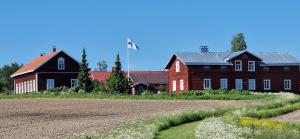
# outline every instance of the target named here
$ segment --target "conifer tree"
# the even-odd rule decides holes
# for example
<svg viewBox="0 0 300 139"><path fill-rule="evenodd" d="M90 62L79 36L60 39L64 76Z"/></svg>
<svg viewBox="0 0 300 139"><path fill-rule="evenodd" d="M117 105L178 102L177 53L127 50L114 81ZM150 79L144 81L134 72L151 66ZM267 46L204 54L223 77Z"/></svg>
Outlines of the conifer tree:
<svg viewBox="0 0 300 139"><path fill-rule="evenodd" d="M233 37L233 38L231 42L231 52L235 52L245 50L247 49L247 45L245 41L245 38L243 33L238 33L234 36Z"/></svg>
<svg viewBox="0 0 300 139"><path fill-rule="evenodd" d="M90 77L90 67L89 69L86 57L86 53L85 48L83 48L82 53L82 61L81 59L80 69L78 77L79 82L78 86L79 88L77 89L82 90L84 90L82 91L88 92L92 91L93 87L92 81Z"/></svg>

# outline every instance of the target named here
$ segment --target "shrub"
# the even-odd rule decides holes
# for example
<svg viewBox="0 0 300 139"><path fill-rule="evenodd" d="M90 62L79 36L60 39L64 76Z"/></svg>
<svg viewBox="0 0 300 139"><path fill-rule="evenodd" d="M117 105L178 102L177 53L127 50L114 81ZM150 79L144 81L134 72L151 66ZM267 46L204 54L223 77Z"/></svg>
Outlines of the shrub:
<svg viewBox="0 0 300 139"><path fill-rule="evenodd" d="M48 89L45 91L44 92L44 93L48 93L52 94L57 95L61 94L65 92L68 92L69 90L67 87L63 86L61 87L57 87Z"/></svg>
<svg viewBox="0 0 300 139"><path fill-rule="evenodd" d="M93 82L93 87L94 85L93 89L94 87L93 92L108 92L108 90L105 83L101 82Z"/></svg>
<svg viewBox="0 0 300 139"><path fill-rule="evenodd" d="M149 91L150 90L146 90L140 94L143 96L146 96L153 95L153 92Z"/></svg>
<svg viewBox="0 0 300 139"><path fill-rule="evenodd" d="M167 90L167 86L165 85L159 85L159 91L162 92L166 92Z"/></svg>

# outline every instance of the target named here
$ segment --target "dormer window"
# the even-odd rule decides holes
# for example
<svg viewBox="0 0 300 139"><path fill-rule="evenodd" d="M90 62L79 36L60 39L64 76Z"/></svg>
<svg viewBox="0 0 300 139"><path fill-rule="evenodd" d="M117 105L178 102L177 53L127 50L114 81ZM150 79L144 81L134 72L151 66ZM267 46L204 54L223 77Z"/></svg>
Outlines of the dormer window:
<svg viewBox="0 0 300 139"><path fill-rule="evenodd" d="M180 72L180 61L176 61L176 72Z"/></svg>
<svg viewBox="0 0 300 139"><path fill-rule="evenodd" d="M236 60L235 63L235 71L242 71L242 61L240 60Z"/></svg>
<svg viewBox="0 0 300 139"><path fill-rule="evenodd" d="M248 64L248 71L255 71L255 61L249 61Z"/></svg>
<svg viewBox="0 0 300 139"><path fill-rule="evenodd" d="M61 57L61 58L58 59L58 70L65 70L65 59Z"/></svg>

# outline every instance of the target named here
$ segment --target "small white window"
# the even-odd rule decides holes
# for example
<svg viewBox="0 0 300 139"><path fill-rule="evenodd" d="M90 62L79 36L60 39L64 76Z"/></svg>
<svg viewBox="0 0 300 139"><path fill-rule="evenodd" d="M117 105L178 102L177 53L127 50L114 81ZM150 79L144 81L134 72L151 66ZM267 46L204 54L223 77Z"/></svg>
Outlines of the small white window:
<svg viewBox="0 0 300 139"><path fill-rule="evenodd" d="M264 90L271 90L271 80L264 80Z"/></svg>
<svg viewBox="0 0 300 139"><path fill-rule="evenodd" d="M173 90L174 91L176 91L176 80L173 80L172 84Z"/></svg>
<svg viewBox="0 0 300 139"><path fill-rule="evenodd" d="M254 91L252 90L256 90L256 80L254 79L249 79L248 82L248 89Z"/></svg>
<svg viewBox="0 0 300 139"><path fill-rule="evenodd" d="M248 71L255 71L255 61L248 61Z"/></svg>
<svg viewBox="0 0 300 139"><path fill-rule="evenodd" d="M243 90L243 80L241 79L236 79L235 82L236 90Z"/></svg>
<svg viewBox="0 0 300 139"><path fill-rule="evenodd" d="M71 87L75 87L78 83L78 79L71 79Z"/></svg>
<svg viewBox="0 0 300 139"><path fill-rule="evenodd" d="M180 61L176 61L176 72L180 72Z"/></svg>
<svg viewBox="0 0 300 139"><path fill-rule="evenodd" d="M19 90L19 86L20 85L16 84L15 93L18 94Z"/></svg>
<svg viewBox="0 0 300 139"><path fill-rule="evenodd" d="M65 59L61 57L58 59L58 70L65 70Z"/></svg>
<svg viewBox="0 0 300 139"><path fill-rule="evenodd" d="M291 90L291 80L284 80L284 90Z"/></svg>
<svg viewBox="0 0 300 139"><path fill-rule="evenodd" d="M182 78L180 81L180 91L183 91L184 89L184 80Z"/></svg>
<svg viewBox="0 0 300 139"><path fill-rule="evenodd" d="M54 79L47 79L47 89L50 89L55 87L55 84Z"/></svg>
<svg viewBox="0 0 300 139"><path fill-rule="evenodd" d="M37 81L33 80L33 92L37 91L36 90L36 82Z"/></svg>
<svg viewBox="0 0 300 139"><path fill-rule="evenodd" d="M242 71L242 61L240 60L236 60L235 63L235 71Z"/></svg>
<svg viewBox="0 0 300 139"><path fill-rule="evenodd" d="M220 79L220 89L228 89L228 79L222 78L224 79Z"/></svg>
<svg viewBox="0 0 300 139"><path fill-rule="evenodd" d="M211 79L204 79L203 86L204 89L211 89Z"/></svg>
<svg viewBox="0 0 300 139"><path fill-rule="evenodd" d="M21 86L21 93L24 93L24 83L22 81Z"/></svg>

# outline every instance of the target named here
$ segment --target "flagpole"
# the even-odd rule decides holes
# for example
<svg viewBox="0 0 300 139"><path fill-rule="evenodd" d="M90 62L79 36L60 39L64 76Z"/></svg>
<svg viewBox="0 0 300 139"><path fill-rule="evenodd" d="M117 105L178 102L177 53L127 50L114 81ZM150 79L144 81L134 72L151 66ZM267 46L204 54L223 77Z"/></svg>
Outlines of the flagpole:
<svg viewBox="0 0 300 139"><path fill-rule="evenodd" d="M129 75L130 77L129 73L130 75L130 70L129 63L130 65L129 61L130 63L129 58L129 54L128 41L127 44L127 72L128 76L127 74L128 78L128 83L129 81Z"/></svg>

